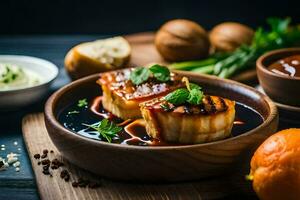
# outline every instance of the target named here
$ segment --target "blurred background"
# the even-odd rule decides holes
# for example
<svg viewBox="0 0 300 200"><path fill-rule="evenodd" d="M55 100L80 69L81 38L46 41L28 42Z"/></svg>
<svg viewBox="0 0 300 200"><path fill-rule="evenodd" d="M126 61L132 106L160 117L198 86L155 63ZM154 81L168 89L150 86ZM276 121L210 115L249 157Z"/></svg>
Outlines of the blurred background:
<svg viewBox="0 0 300 200"><path fill-rule="evenodd" d="M264 25L266 17L275 16L282 17L291 16L294 22L300 23L300 0L280 0L254 0L250 1L234 0L211 0L207 1L195 0L144 0L146 1L131 0L124 1L100 0L1 0L0 5L0 35L23 34L102 34L108 35L115 34L123 34L146 31L156 30L162 24L168 20L176 18L186 18L196 21L208 29L221 22L226 21L235 21L250 25L255 28L260 25Z"/></svg>

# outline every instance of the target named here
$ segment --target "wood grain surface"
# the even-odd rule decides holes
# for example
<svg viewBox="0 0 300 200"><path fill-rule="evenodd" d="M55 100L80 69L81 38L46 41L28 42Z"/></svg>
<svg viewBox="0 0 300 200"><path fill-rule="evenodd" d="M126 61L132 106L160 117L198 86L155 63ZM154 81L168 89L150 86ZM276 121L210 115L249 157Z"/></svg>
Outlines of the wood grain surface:
<svg viewBox="0 0 300 200"><path fill-rule="evenodd" d="M62 158L50 139L45 128L43 114L39 113L40 114L32 114L28 115L24 118L22 127L23 131L23 135L35 175L37 184L41 199L46 200L50 199L57 200L61 199L70 200L79 200L83 199L87 200L98 199L177 199L222 199L226 200L233 199L256 199L245 180L240 181L240 176L221 177L193 182L166 184L150 184L138 183L118 182L110 180L104 180L71 164ZM65 182L59 177L61 169L54 171L52 178L48 176L43 175L42 168L32 156L36 153L41 153L43 149L54 150L54 154L50 154L50 159L57 158L61 160L65 163L65 168L69 170L71 174L71 178L70 182ZM101 181L103 183L101 187L96 189L84 188L73 188L71 182L79 177L89 178L90 180ZM82 162L84 162L84 158L82 158Z"/></svg>

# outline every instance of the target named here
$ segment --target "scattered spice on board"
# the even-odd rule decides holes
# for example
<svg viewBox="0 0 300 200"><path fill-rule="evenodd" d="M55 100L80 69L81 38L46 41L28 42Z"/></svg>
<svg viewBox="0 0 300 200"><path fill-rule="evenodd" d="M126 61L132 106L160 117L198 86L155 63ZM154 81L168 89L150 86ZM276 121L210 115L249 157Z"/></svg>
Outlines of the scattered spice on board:
<svg viewBox="0 0 300 200"><path fill-rule="evenodd" d="M48 155L49 150L45 149L42 151L42 155L38 153L34 154L33 157L37 160L38 160L37 164L42 166L42 173L47 176L53 177L54 170L58 170L59 168L63 168L60 172L60 178L64 180L65 182L69 182L71 179L71 174L68 170L62 167L64 167L65 166L63 162L56 158L50 160L50 157ZM98 188L102 186L102 183L89 180L89 179L80 178L76 181L72 181L72 187L76 188L79 187L85 188L87 187L93 189ZM52 150L50 150L50 153L52 154L55 152Z"/></svg>

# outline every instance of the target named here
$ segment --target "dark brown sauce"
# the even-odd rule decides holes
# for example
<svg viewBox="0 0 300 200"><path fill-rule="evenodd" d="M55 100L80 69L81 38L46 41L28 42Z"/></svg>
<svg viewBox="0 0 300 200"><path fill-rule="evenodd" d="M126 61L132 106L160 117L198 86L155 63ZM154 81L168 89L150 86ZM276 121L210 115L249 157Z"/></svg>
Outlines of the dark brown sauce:
<svg viewBox="0 0 300 200"><path fill-rule="evenodd" d="M145 129L145 124L143 120L142 119L138 119L134 121L125 127L126 132L134 137L143 138L147 133Z"/></svg>
<svg viewBox="0 0 300 200"><path fill-rule="evenodd" d="M148 146L159 146L178 145L180 144L168 143L154 139L147 135L143 119L133 120L123 120L113 115L102 108L101 103L102 97L96 97L91 99L88 106L79 108L76 100L74 103L67 107L59 114L58 119L63 126L82 136L101 141L106 141L100 137L98 133L86 127L84 124L96 124L104 118L106 118L114 122L123 127L123 131L119 133L112 139L112 143L120 144L125 145ZM233 126L232 133L232 137L239 135L248 131L260 125L263 121L261 115L254 110L240 103L236 102L236 119ZM76 111L78 112L71 112Z"/></svg>
<svg viewBox="0 0 300 200"><path fill-rule="evenodd" d="M100 108L101 103L102 99L102 96L99 96L95 98L92 103L90 107L91 111L97 115L98 115L103 118L107 119L111 119L116 118L112 113L108 112L107 112L103 109Z"/></svg>
<svg viewBox="0 0 300 200"><path fill-rule="evenodd" d="M143 119L138 119L136 120L124 127L125 132L127 132L131 137L128 139L124 140L123 144L133 144L133 145L140 142L145 143L151 145L151 141L152 142L149 138L146 131L145 126Z"/></svg>
<svg viewBox="0 0 300 200"><path fill-rule="evenodd" d="M300 55L293 55L279 60L275 62L268 67L269 70L277 74L294 77L300 77Z"/></svg>

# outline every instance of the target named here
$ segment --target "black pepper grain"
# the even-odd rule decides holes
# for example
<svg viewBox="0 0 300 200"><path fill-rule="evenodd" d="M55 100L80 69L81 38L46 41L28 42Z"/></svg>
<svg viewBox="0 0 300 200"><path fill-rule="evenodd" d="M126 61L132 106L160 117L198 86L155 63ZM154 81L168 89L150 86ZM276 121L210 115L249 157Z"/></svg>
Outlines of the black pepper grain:
<svg viewBox="0 0 300 200"><path fill-rule="evenodd" d="M51 161L48 159L44 159L48 156L48 152L49 152L47 149L44 149L42 155L38 154L35 154L33 158L38 159L42 158L44 160L38 161L38 163L36 164L41 165L42 163L42 173L45 175L49 175L49 177L53 177L53 175L50 170L50 168L53 170L55 170L65 165L64 164L64 163L60 161L56 158ZM72 182L72 186L75 188L80 187L84 188L87 187L93 189L98 188L102 186L102 183L88 180L89 179L79 178L78 181L74 181ZM65 182L69 182L71 178L69 171L65 169L63 169L60 174L60 176ZM54 151L52 150L50 150L50 153L54 153ZM0 161L0 165L1 167L1 163Z"/></svg>
<svg viewBox="0 0 300 200"><path fill-rule="evenodd" d="M57 159L53 159L51 162L53 166L56 166L58 168L64 165L64 164Z"/></svg>
<svg viewBox="0 0 300 200"><path fill-rule="evenodd" d="M41 163L43 165L49 165L50 164L50 160L48 159L44 159L46 160L42 160Z"/></svg>
<svg viewBox="0 0 300 200"><path fill-rule="evenodd" d="M36 159L40 159L40 154L34 154L34 158Z"/></svg>
<svg viewBox="0 0 300 200"><path fill-rule="evenodd" d="M71 175L67 174L64 179L67 183L70 179L70 176Z"/></svg>
<svg viewBox="0 0 300 200"><path fill-rule="evenodd" d="M57 165L51 165L51 169L55 170L59 168L58 167Z"/></svg>
<svg viewBox="0 0 300 200"><path fill-rule="evenodd" d="M64 178L69 176L69 172L68 171L64 169L64 170L61 171L60 176L63 180Z"/></svg>
<svg viewBox="0 0 300 200"><path fill-rule="evenodd" d="M72 182L72 186L76 188L78 187L78 182L74 182L76 181Z"/></svg>
<svg viewBox="0 0 300 200"><path fill-rule="evenodd" d="M46 148L44 151L43 149L43 154L48 154L48 150Z"/></svg>
<svg viewBox="0 0 300 200"><path fill-rule="evenodd" d="M42 154L41 157L43 159L47 157L47 154Z"/></svg>

